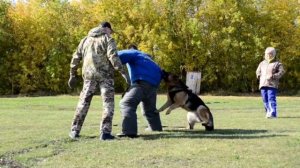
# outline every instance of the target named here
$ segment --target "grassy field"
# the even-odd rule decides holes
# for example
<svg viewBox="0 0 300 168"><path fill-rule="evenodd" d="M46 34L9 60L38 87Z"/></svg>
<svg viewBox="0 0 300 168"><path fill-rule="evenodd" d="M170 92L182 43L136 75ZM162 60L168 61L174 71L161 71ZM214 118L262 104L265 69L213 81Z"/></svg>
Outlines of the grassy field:
<svg viewBox="0 0 300 168"><path fill-rule="evenodd" d="M135 168L145 167L150 168L191 168L202 167L225 168L260 168L295 168L300 166L300 97L278 97L278 103L279 119L265 119L261 97L201 96L210 108L214 117L216 131L210 132L205 132L203 127L197 124L194 131L186 130L186 112L178 108L167 116L163 112L161 117L164 128L164 132L145 132L146 122L139 110L138 115L139 132L140 137L136 139L119 139L112 141L99 141L99 127L102 105L100 96L94 97L90 110L83 127L80 140L72 142L68 137L70 126L78 99L78 96L58 96L54 97L40 97L0 98L0 167L19 167L82 168L124 168L128 167ZM116 108L113 126L113 134L119 133L121 128L121 117L118 105L121 95L116 95ZM161 106L166 99L166 95L159 95L157 106Z"/></svg>

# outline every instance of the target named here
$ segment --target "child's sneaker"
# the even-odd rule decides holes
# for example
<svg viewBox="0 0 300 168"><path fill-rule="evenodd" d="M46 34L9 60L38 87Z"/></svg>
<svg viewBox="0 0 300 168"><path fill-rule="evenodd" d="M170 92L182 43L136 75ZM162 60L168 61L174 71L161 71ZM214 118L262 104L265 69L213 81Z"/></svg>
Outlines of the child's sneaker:
<svg viewBox="0 0 300 168"><path fill-rule="evenodd" d="M271 113L267 112L265 118L270 118L272 116Z"/></svg>
<svg viewBox="0 0 300 168"><path fill-rule="evenodd" d="M276 113L272 112L274 113L268 113L266 114L266 118L271 119L277 118L277 117Z"/></svg>
<svg viewBox="0 0 300 168"><path fill-rule="evenodd" d="M271 119L276 119L277 117L276 116L271 114L272 115L266 115L266 118Z"/></svg>

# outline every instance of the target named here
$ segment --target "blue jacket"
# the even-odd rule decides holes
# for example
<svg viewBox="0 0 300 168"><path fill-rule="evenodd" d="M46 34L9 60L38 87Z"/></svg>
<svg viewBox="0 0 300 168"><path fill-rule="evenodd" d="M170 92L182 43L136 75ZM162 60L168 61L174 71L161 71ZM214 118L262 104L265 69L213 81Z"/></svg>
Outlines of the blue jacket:
<svg viewBox="0 0 300 168"><path fill-rule="evenodd" d="M131 84L138 80L143 80L156 87L159 85L162 78L162 71L160 67L151 59L149 55L138 50L135 50L132 49L128 50L124 50L118 51L118 55L122 63L122 64L126 64L131 81Z"/></svg>

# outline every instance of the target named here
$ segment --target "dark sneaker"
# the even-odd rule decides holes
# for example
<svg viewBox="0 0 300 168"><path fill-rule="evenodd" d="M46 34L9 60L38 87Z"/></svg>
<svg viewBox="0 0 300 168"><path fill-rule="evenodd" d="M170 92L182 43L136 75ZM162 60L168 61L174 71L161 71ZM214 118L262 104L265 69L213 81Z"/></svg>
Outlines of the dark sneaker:
<svg viewBox="0 0 300 168"><path fill-rule="evenodd" d="M114 140L112 139L116 138L109 133L101 133L100 136L100 140Z"/></svg>
<svg viewBox="0 0 300 168"><path fill-rule="evenodd" d="M139 136L135 134L128 134L120 133L116 135L117 137L121 138L125 137L132 138L136 138Z"/></svg>
<svg viewBox="0 0 300 168"><path fill-rule="evenodd" d="M69 134L69 137L73 140L75 140L79 138L79 133L75 131L71 131Z"/></svg>

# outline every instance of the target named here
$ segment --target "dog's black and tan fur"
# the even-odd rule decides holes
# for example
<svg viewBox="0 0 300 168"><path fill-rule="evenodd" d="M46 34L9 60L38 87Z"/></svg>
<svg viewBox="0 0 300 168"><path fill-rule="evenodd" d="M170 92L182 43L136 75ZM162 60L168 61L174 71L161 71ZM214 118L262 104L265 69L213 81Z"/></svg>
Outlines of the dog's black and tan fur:
<svg viewBox="0 0 300 168"><path fill-rule="evenodd" d="M167 72L164 72L163 78L168 88L168 99L166 103L160 108L156 112L161 112L168 108L166 115L170 114L170 112L176 108L181 107L186 110L188 111L187 116L187 120L189 125L189 129L193 129L195 124L195 123L199 122L200 123L204 126L207 131L211 131L214 130L214 125L213 118L212 114L209 109L201 99L195 94L190 90L188 88L179 78L178 76Z"/></svg>

